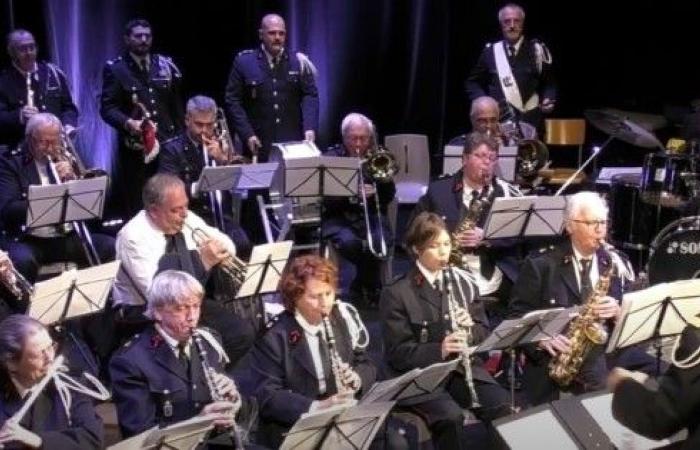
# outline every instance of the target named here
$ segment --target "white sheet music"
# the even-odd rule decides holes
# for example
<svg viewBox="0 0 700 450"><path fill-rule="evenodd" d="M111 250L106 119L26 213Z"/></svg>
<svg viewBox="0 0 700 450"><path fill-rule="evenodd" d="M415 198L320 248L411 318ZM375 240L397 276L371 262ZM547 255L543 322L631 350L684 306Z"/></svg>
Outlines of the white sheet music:
<svg viewBox="0 0 700 450"><path fill-rule="evenodd" d="M538 412L529 414L524 417L502 424L495 426L498 432L504 440L511 450L529 450L546 449L569 450L579 450L577 444L569 435L563 426L549 408Z"/></svg>

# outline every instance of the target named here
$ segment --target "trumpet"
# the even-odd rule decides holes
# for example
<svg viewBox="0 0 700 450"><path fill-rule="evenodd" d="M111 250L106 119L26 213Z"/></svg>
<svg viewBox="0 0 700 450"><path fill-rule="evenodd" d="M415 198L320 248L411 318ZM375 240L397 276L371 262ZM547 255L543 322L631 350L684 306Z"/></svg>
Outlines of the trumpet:
<svg viewBox="0 0 700 450"><path fill-rule="evenodd" d="M0 251L0 281L10 292L15 298L20 299L29 298L33 292L34 289L32 284L14 267L6 252Z"/></svg>
<svg viewBox="0 0 700 450"><path fill-rule="evenodd" d="M457 320L457 308L462 306L468 312L467 306L464 302L464 298L460 286L458 286L462 300L461 306L455 297L453 290L452 283L456 283L454 276L452 267L448 265L442 272L443 278L443 283L447 297L448 313L450 319L452 332L462 329L466 332L466 348L460 356L462 365L464 370L465 382L470 395L471 408L478 408L481 406L475 388L471 363L471 355L468 346L471 339L471 327L462 327Z"/></svg>
<svg viewBox="0 0 700 450"><path fill-rule="evenodd" d="M193 342L197 349L200 359L202 369L213 402L230 400L225 398L218 388L214 376L216 375L216 371L210 365L207 358L207 351L202 341L202 338L200 334L197 330L193 330L192 333ZM230 436L235 449L244 450L244 439L243 434L238 425L234 420L233 425L229 431Z"/></svg>
<svg viewBox="0 0 700 450"><path fill-rule="evenodd" d="M229 253L227 257L222 261L218 265L226 276L229 278L236 291L241 287L245 279L246 265L243 261L234 255ZM185 224L192 233L192 238L197 246L199 247L211 238L202 228L194 228L186 223Z"/></svg>

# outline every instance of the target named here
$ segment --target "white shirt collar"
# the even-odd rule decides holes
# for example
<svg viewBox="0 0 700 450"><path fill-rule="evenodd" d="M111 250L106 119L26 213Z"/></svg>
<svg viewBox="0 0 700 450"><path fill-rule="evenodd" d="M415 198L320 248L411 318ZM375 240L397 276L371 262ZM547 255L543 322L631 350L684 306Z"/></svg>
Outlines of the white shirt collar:
<svg viewBox="0 0 700 450"><path fill-rule="evenodd" d="M169 347L172 349L176 356L178 356L179 350L178 345L179 347L179 341L178 341L172 337L162 328L160 324L156 323L155 327L158 332L163 338ZM185 352L189 357L190 351L190 340L189 338L185 345Z"/></svg>
<svg viewBox="0 0 700 450"><path fill-rule="evenodd" d="M322 330L321 324L315 325L310 324L298 311L295 314L295 318L301 327L305 332L314 336L318 336L318 332Z"/></svg>
<svg viewBox="0 0 700 450"><path fill-rule="evenodd" d="M519 51L521 46L522 46L524 39L524 35L522 35L519 39L513 46L515 49L515 53L516 55ZM506 40L504 40L504 45L506 46L506 50L508 50L508 48L512 45Z"/></svg>
<svg viewBox="0 0 700 450"><path fill-rule="evenodd" d="M441 272L439 271L432 273L426 268L417 260L416 261L416 265L419 270L426 280L432 286L434 286L435 280L439 277Z"/></svg>
<svg viewBox="0 0 700 450"><path fill-rule="evenodd" d="M32 392L32 387L26 387L13 377L11 376L10 378L18 394L20 399L23 399Z"/></svg>
<svg viewBox="0 0 700 450"><path fill-rule="evenodd" d="M264 45L265 44L261 44L261 47L266 57L268 63L271 67L274 58L276 58L272 54L268 52ZM281 59L284 54L285 50L283 47L276 57L278 60L278 62L282 60Z"/></svg>
<svg viewBox="0 0 700 450"><path fill-rule="evenodd" d="M129 52L129 54L136 63L140 66L142 66L142 62L145 62L147 70L148 69L150 69L150 54L144 55L146 56L141 57L133 53Z"/></svg>

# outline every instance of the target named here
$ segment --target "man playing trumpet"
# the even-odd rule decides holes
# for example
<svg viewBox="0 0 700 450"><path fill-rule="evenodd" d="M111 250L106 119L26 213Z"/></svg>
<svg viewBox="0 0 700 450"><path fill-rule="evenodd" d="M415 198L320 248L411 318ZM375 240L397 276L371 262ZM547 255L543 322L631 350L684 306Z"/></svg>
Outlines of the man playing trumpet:
<svg viewBox="0 0 700 450"><path fill-rule="evenodd" d="M12 153L9 157L0 159L0 211L4 227L11 239L6 248L18 271L31 282L35 282L40 265L62 261L72 261L81 266L88 265L87 258L79 238L72 226L45 226L22 230L26 221L28 205L27 194L30 185L48 185L78 178L74 164L66 158L65 139L61 123L57 117L49 113L38 113L30 118L27 124L25 140L18 150ZM103 263L114 259L114 240L110 236L93 233L92 238L96 250ZM54 175L58 176L59 180L54 180Z"/></svg>
<svg viewBox="0 0 700 450"><path fill-rule="evenodd" d="M230 260L235 260L236 250L230 238L217 229L206 224L203 219L188 209L189 202L184 183L177 177L167 174L156 174L146 184L143 190L143 201L145 208L126 224L118 234L116 246L117 256L122 263L114 285L113 295L118 319L127 322L142 321L146 305L146 294L157 272L169 269L182 270L194 276L205 286L213 268ZM245 354L252 343L254 332L250 324L234 316L221 305L209 299L209 294L202 307L202 322L222 335L224 348L233 364Z"/></svg>

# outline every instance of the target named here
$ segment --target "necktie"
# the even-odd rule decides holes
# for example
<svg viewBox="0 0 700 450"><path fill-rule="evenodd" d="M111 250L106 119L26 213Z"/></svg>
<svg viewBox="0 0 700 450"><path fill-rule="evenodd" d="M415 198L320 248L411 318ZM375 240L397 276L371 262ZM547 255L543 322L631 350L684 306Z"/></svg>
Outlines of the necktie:
<svg viewBox="0 0 700 450"><path fill-rule="evenodd" d="M322 332L318 331L317 333L320 356L326 385L325 394L327 396L337 393L337 388L331 367L330 356L327 343Z"/></svg>
<svg viewBox="0 0 700 450"><path fill-rule="evenodd" d="M580 259L581 268L580 273L581 298L584 299L588 297L592 291L592 286L590 278L590 271L592 263L592 259Z"/></svg>
<svg viewBox="0 0 700 450"><path fill-rule="evenodd" d="M180 363L185 369L189 377L190 367L190 360L186 353L186 349L187 343L178 343L177 350L178 348L178 359Z"/></svg>
<svg viewBox="0 0 700 450"><path fill-rule="evenodd" d="M149 67L148 62L146 59L142 59L139 64L141 71L146 75L148 75L149 71Z"/></svg>
<svg viewBox="0 0 700 450"><path fill-rule="evenodd" d="M172 253L177 255L180 267L180 270L184 271L192 275L195 273L193 264L190 252L187 248L184 236L182 232L172 235L166 235L167 242L166 247L166 253Z"/></svg>
<svg viewBox="0 0 700 450"><path fill-rule="evenodd" d="M515 57L516 51L515 46L513 45L509 45L508 48L509 52L509 56L514 57Z"/></svg>
<svg viewBox="0 0 700 450"><path fill-rule="evenodd" d="M442 292L442 288L439 276L438 278L435 279L433 283L433 287L438 293Z"/></svg>

